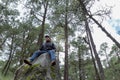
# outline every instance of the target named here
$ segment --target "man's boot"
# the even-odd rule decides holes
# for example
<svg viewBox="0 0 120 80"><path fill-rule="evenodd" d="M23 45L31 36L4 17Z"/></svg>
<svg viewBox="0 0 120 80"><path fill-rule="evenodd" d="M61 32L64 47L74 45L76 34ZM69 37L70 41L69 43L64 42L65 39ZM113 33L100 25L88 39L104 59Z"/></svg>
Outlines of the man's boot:
<svg viewBox="0 0 120 80"><path fill-rule="evenodd" d="M51 61L51 66L52 66L56 65L56 61L54 60Z"/></svg>
<svg viewBox="0 0 120 80"><path fill-rule="evenodd" d="M31 61L26 59L25 61L24 59L24 63L25 63L31 66L32 65Z"/></svg>

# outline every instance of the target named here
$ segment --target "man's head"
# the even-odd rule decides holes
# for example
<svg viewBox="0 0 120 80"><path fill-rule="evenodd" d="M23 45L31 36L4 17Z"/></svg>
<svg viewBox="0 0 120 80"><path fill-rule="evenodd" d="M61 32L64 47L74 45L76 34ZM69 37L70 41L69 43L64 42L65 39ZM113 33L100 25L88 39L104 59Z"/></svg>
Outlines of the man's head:
<svg viewBox="0 0 120 80"><path fill-rule="evenodd" d="M51 40L50 36L49 35L45 35L45 38L46 42L50 42Z"/></svg>

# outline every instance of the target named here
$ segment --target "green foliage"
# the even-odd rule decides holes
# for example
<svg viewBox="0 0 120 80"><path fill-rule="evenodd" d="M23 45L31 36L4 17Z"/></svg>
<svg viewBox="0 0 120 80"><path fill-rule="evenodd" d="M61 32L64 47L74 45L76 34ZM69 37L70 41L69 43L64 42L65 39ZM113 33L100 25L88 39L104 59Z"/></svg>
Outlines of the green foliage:
<svg viewBox="0 0 120 80"><path fill-rule="evenodd" d="M86 63L85 68L86 74L88 75L86 75L89 80L94 80L95 78L95 71L92 60L90 59L88 59L84 62Z"/></svg>
<svg viewBox="0 0 120 80"><path fill-rule="evenodd" d="M12 76L14 75L10 76L6 76L0 75L0 80L13 80L13 77Z"/></svg>
<svg viewBox="0 0 120 80"><path fill-rule="evenodd" d="M3 64L1 65L0 66L0 80L13 80L14 72L11 71L12 67L11 66L8 72L8 75L4 76L2 72L3 69L6 62L7 61L0 61L0 64ZM15 69L14 68L14 70L15 70Z"/></svg>
<svg viewBox="0 0 120 80"><path fill-rule="evenodd" d="M0 73L2 69L5 62L6 61L1 61L0 59L0 64L3 64L1 65L0 66Z"/></svg>
<svg viewBox="0 0 120 80"><path fill-rule="evenodd" d="M51 76L54 80L56 76L56 70L54 66L51 66Z"/></svg>

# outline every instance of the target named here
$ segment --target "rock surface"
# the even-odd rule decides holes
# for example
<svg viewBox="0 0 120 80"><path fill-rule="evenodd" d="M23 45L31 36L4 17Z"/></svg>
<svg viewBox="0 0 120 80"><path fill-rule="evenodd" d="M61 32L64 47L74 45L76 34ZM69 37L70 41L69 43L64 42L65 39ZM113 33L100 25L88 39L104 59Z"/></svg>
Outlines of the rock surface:
<svg viewBox="0 0 120 80"><path fill-rule="evenodd" d="M54 76L55 73L52 71L50 70L54 70L54 67L51 67L50 64L50 58L48 53L43 53L45 54L40 55L38 58L33 61L32 66L30 66L26 64L21 65L16 71L14 76L14 80L53 80L51 76L55 77Z"/></svg>

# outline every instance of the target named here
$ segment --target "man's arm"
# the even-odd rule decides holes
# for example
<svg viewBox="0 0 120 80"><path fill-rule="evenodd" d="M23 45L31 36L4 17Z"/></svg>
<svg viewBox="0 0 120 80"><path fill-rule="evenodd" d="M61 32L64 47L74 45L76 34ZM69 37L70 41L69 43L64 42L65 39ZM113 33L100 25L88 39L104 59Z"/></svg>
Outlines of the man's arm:
<svg viewBox="0 0 120 80"><path fill-rule="evenodd" d="M44 45L42 43L42 45L39 49L39 50L43 50L44 49Z"/></svg>
<svg viewBox="0 0 120 80"><path fill-rule="evenodd" d="M52 47L56 52L56 47L54 43L52 43Z"/></svg>

